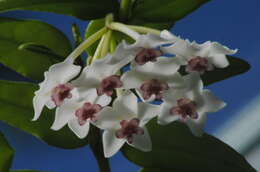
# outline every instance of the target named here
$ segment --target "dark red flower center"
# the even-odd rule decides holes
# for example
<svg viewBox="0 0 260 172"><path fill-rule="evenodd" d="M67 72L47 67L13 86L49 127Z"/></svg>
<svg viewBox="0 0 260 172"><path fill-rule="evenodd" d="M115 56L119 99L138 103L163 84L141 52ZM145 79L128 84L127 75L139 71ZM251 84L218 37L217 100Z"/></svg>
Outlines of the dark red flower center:
<svg viewBox="0 0 260 172"><path fill-rule="evenodd" d="M199 57L200 56L196 57L195 57L189 60L187 65L186 68L186 72L200 72L198 73L202 74L206 71L212 71L214 68L214 66L209 62L207 58Z"/></svg>
<svg viewBox="0 0 260 172"><path fill-rule="evenodd" d="M112 75L112 76L107 77L102 80L100 85L97 89L97 94L100 96L104 94L109 95L107 96L112 96L113 92L113 91L115 88L119 88L123 86L123 84L121 80L120 81L120 76L116 75Z"/></svg>
<svg viewBox="0 0 260 172"><path fill-rule="evenodd" d="M165 90L169 89L169 87L167 83L163 81L160 81L156 79L152 79L147 81L146 81L142 84L140 88L142 92L143 97L146 101L148 99L153 95L155 95L155 98L158 100L162 99L163 93Z"/></svg>
<svg viewBox="0 0 260 172"><path fill-rule="evenodd" d="M199 118L198 117L198 114L196 110L196 103L193 101L189 99L183 98L177 100L177 106L171 108L170 110L170 114L174 115L178 115L182 117L181 118L182 120L186 120L188 116L189 117L195 119Z"/></svg>
<svg viewBox="0 0 260 172"><path fill-rule="evenodd" d="M159 50L155 49L147 49L143 48L136 56L135 59L136 63L140 65L144 65L146 63L150 61L155 62L157 57L161 56L162 54L163 53Z"/></svg>
<svg viewBox="0 0 260 172"><path fill-rule="evenodd" d="M82 107L76 110L75 114L78 119L78 121L80 125L84 125L88 119L89 120L90 120L95 122L96 120L96 115L102 108L102 106L98 104L92 104L88 102L86 102Z"/></svg>
<svg viewBox="0 0 260 172"><path fill-rule="evenodd" d="M73 88L71 84L67 83L68 84L61 84L52 89L51 98L53 102L54 102L56 106L60 106L63 102L65 98L71 98L72 96L71 92L70 92Z"/></svg>
<svg viewBox="0 0 260 172"><path fill-rule="evenodd" d="M135 118L132 119L128 121L124 120L123 120L120 122L121 128L116 131L116 137L120 139L124 139L123 138L127 139L127 140L130 144L133 143L133 136L136 135L143 135L144 133L144 129L140 127L139 128L139 123L140 123L139 119Z"/></svg>

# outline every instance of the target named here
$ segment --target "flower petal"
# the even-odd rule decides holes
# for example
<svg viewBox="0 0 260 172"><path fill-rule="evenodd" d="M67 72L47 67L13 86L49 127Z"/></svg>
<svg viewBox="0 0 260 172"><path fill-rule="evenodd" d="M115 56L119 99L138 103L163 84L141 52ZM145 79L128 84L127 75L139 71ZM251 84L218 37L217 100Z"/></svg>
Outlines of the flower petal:
<svg viewBox="0 0 260 172"><path fill-rule="evenodd" d="M50 77L52 81L53 80L58 80L60 84L66 83L70 80L77 76L79 73L81 69L81 67L73 64L73 59L68 58L63 61L63 62L52 65L49 69L48 74L47 72L47 77Z"/></svg>
<svg viewBox="0 0 260 172"><path fill-rule="evenodd" d="M74 100L69 100L64 103L56 109L55 118L54 122L51 127L52 130L59 130L63 127L71 120L74 118L75 118L75 113L77 109L78 108L80 107L81 103Z"/></svg>
<svg viewBox="0 0 260 172"><path fill-rule="evenodd" d="M231 55L237 53L238 50L237 49L233 50L228 48L228 47L222 45L217 42L211 42L211 54L220 54Z"/></svg>
<svg viewBox="0 0 260 172"><path fill-rule="evenodd" d="M123 146L126 141L125 139L120 139L116 138L116 135L114 130L109 130L107 131L108 130L104 131L103 136L103 142L104 154L106 158L108 158L112 156L117 152L119 151L122 146Z"/></svg>
<svg viewBox="0 0 260 172"><path fill-rule="evenodd" d="M202 95L203 99L203 104L204 104L202 108L201 107L201 111L204 113L205 112L216 112L225 107L226 105L226 103L220 100L215 96L208 90L204 90Z"/></svg>
<svg viewBox="0 0 260 172"><path fill-rule="evenodd" d="M137 97L131 92L132 91L126 90L115 100L113 104L113 108L117 111L119 112L117 113L124 114L126 116L133 117L133 115L137 115L138 113L138 101Z"/></svg>
<svg viewBox="0 0 260 172"><path fill-rule="evenodd" d="M153 118L157 116L159 113L159 109L160 111L159 107L161 106L157 105L154 105L146 103L141 102L139 103L138 104L138 117L140 120L140 126L143 126Z"/></svg>
<svg viewBox="0 0 260 172"><path fill-rule="evenodd" d="M68 124L69 128L81 139L85 138L88 134L90 126L90 123L87 121L84 125L80 126L78 121L77 118L73 118L75 119L70 120Z"/></svg>
<svg viewBox="0 0 260 172"><path fill-rule="evenodd" d="M201 79L199 74L197 73L192 73L183 77L184 78L184 82L186 83L187 90L191 90L195 92L196 93L201 94L203 89L203 83Z"/></svg>
<svg viewBox="0 0 260 172"><path fill-rule="evenodd" d="M211 63L218 68L224 68L228 66L229 65L229 61L227 59L225 54L216 54L213 56L208 58Z"/></svg>
<svg viewBox="0 0 260 172"><path fill-rule="evenodd" d="M205 113L201 113L203 114L199 114L199 118L198 119L194 119L188 118L186 122L186 123L190 129L193 134L198 137L202 136L204 132L204 130L203 132L204 127L207 117Z"/></svg>
<svg viewBox="0 0 260 172"><path fill-rule="evenodd" d="M122 75L121 80L123 83L123 88L128 89L136 88L140 88L140 87L145 80L147 79L146 75L143 75L143 74L136 71L134 70L130 70L132 71L127 72Z"/></svg>
<svg viewBox="0 0 260 172"><path fill-rule="evenodd" d="M31 120L35 121L39 118L41 113L43 109L45 104L49 101L50 101L50 96L46 95L42 95L40 90L39 90L35 92L35 95L33 99L34 115L33 119Z"/></svg>
<svg viewBox="0 0 260 172"><path fill-rule="evenodd" d="M179 38L181 37L178 37L173 34L167 30L162 30L164 31L161 31L160 37L164 39L172 41L170 42L173 43L181 39Z"/></svg>
<svg viewBox="0 0 260 172"><path fill-rule="evenodd" d="M97 114L96 118L96 122L94 123L98 128L106 130L111 129L119 129L120 127L120 121L123 120L124 120L124 114L121 114L116 111L110 107L105 107Z"/></svg>
<svg viewBox="0 0 260 172"><path fill-rule="evenodd" d="M158 116L158 124L162 125L166 125L166 124L170 123L179 119L180 118L176 115L171 114L170 111L172 107L176 106L177 102L176 104L176 101L175 101L171 103L165 102L161 104L160 112Z"/></svg>
<svg viewBox="0 0 260 172"><path fill-rule="evenodd" d="M132 144L128 143L130 145L136 148L145 152L151 151L152 149L152 144L150 136L148 131L146 127L143 127L144 131L144 134L143 135L137 134L139 135L134 135L133 138L133 142Z"/></svg>

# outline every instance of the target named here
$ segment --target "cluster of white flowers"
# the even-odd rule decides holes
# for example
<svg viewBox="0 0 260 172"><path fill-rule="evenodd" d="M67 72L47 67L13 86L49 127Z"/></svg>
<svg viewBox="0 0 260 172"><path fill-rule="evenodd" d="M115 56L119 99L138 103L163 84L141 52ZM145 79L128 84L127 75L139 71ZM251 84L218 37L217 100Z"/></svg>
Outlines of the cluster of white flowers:
<svg viewBox="0 0 260 172"><path fill-rule="evenodd" d="M95 60L81 71L81 67L74 64L74 59L69 57L63 62L53 65L45 74L45 80L39 84L40 88L35 94L33 101L35 112L34 121L39 118L42 110L45 105L49 108L56 108L56 113L55 120L51 128L54 130L59 130L67 124L72 131L80 138L86 137L89 131L90 124L91 124L103 130L103 144L105 157L111 157L122 147L125 142L134 147L143 151L149 151L153 148L148 131L145 126L151 119L157 117L159 125L164 125L177 120L186 124L191 130L194 135L199 136L203 135L203 126L205 122L207 112L216 112L225 106L225 103L216 98L209 90L203 89L203 84L200 75L215 68L223 68L229 65L226 55L236 54L236 50L231 50L215 42L207 42L200 44L179 38L164 29L160 35L150 34L138 35L135 44L120 43L113 54L108 54L101 59ZM187 74L183 76L179 73L180 66L185 66ZM130 66L130 70L122 72L122 68L128 65ZM151 104L155 100L161 100L162 104Z"/></svg>

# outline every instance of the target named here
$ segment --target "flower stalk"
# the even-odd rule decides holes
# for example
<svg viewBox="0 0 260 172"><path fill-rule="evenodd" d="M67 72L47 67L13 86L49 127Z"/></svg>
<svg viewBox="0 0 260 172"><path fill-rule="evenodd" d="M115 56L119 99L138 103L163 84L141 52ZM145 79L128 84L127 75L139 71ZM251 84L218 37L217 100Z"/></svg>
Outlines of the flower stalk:
<svg viewBox="0 0 260 172"><path fill-rule="evenodd" d="M111 172L111 169L109 163L109 159L104 157L104 153L102 143L101 135L100 131L97 127L93 126L92 125L90 130L89 137L90 147L97 161L99 167L99 171L102 172Z"/></svg>

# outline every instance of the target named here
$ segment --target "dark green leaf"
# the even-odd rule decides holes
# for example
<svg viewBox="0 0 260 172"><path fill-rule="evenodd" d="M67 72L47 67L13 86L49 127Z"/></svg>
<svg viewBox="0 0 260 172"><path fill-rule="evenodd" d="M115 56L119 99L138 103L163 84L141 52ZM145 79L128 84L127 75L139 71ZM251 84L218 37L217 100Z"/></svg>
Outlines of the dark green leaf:
<svg viewBox="0 0 260 172"><path fill-rule="evenodd" d="M132 19L140 19L144 21L153 22L174 22L178 20L179 20L198 8L203 4L209 1L210 0L164 0L160 1L156 0L137 0L135 5L134 6L131 20Z"/></svg>
<svg viewBox="0 0 260 172"><path fill-rule="evenodd" d="M89 22L88 26L85 33L85 39L87 39L96 32L105 26L105 20L103 19L96 19L98 20L93 20ZM87 49L88 56L93 56L98 45L99 41L96 42L88 48Z"/></svg>
<svg viewBox="0 0 260 172"><path fill-rule="evenodd" d="M241 59L234 57L230 57L229 55L228 60L230 64L228 67L224 68L217 68L212 71L207 72L201 76L201 77L203 81L204 85L209 85L214 83L237 75L242 74L246 72L250 69L250 65L245 61ZM182 74L186 74L185 69L183 66L180 71Z"/></svg>
<svg viewBox="0 0 260 172"><path fill-rule="evenodd" d="M143 167L148 168L168 169L169 170L173 169L178 171L199 172L220 172L224 171L245 172L256 172L247 162L244 157L227 145L216 138L207 134L202 137L197 137L193 136L188 128L183 124L176 122L165 126L157 125L156 118L148 124L148 129L152 139L153 147L152 152L143 152L136 149L130 146L124 146L123 151L124 155L131 161Z"/></svg>
<svg viewBox="0 0 260 172"><path fill-rule="evenodd" d="M142 169L138 172L186 172L184 171L177 170L169 169L171 170L167 169L160 169L156 168L158 169L154 168L145 168L143 169Z"/></svg>
<svg viewBox="0 0 260 172"><path fill-rule="evenodd" d="M2 133L0 133L0 171L3 172L7 172L10 168L11 167L14 153L14 151L10 146Z"/></svg>
<svg viewBox="0 0 260 172"><path fill-rule="evenodd" d="M118 4L117 0L3 0L5 1L0 1L0 11L21 10L29 10L36 11L51 12L61 14L69 15L77 17L81 19L88 20L104 17L107 13L117 12Z"/></svg>
<svg viewBox="0 0 260 172"><path fill-rule="evenodd" d="M35 122L31 121L33 114L32 99L34 95L34 91L39 88L35 84L27 83L16 82L4 81L0 81L0 119L6 123L12 126L20 129L28 133L33 135L42 140L48 144L54 146L67 149L71 149L81 147L87 144L86 139L79 139L66 127L58 131L54 131L50 129L51 126L54 120L54 111L52 111L45 109L41 116L39 120Z"/></svg>
<svg viewBox="0 0 260 172"><path fill-rule="evenodd" d="M170 30L173 26L175 22L171 21L172 22L148 22L144 20L132 19L134 20L129 21L128 24L133 25L139 25L148 27L161 30L166 29Z"/></svg>
<svg viewBox="0 0 260 172"><path fill-rule="evenodd" d="M15 70L19 73L23 75L32 79L39 80L43 79L43 72L47 70L51 64L58 62L56 58L47 54L39 53L26 49L19 50L19 46L27 43L31 43L41 45L47 47L57 54L62 57L66 57L70 53L71 49L70 43L63 33L51 26L45 23L38 21L29 21L1 18L0 21L0 62L9 67Z"/></svg>

